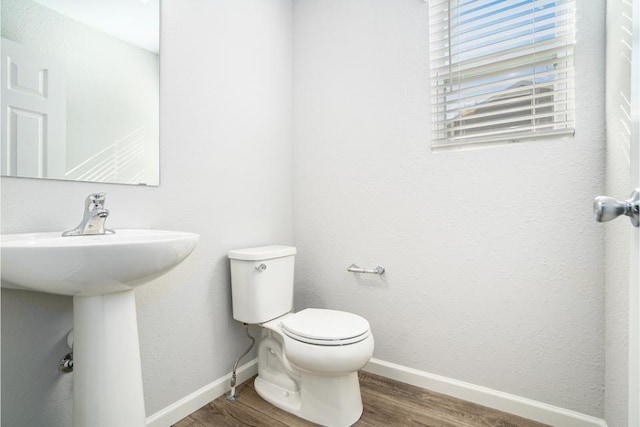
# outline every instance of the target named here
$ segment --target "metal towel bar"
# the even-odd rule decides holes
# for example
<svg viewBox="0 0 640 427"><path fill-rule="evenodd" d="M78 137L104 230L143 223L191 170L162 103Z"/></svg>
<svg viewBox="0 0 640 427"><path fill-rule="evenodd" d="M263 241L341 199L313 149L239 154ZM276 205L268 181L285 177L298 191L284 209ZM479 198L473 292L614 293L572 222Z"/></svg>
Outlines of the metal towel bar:
<svg viewBox="0 0 640 427"><path fill-rule="evenodd" d="M363 273L376 274L380 275L384 273L385 272L385 268L381 266L378 266L374 269L365 269L361 268L357 265L355 263L350 265L347 269L349 272L358 273Z"/></svg>

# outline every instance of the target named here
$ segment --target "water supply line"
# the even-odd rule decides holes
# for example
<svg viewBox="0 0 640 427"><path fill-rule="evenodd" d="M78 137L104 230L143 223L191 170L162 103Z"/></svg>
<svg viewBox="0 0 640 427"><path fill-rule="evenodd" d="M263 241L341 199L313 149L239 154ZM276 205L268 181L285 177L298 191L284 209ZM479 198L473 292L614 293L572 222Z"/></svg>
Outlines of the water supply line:
<svg viewBox="0 0 640 427"><path fill-rule="evenodd" d="M231 378L230 383L231 388L227 395L227 400L234 400L239 396L236 392L236 382L237 378L236 373L240 360L249 353L255 344L255 338L249 334L249 326L247 323L243 323L247 337L251 340L251 344L238 358L235 362L233 369Z"/></svg>
<svg viewBox="0 0 640 427"><path fill-rule="evenodd" d="M73 372L73 348L74 338L73 329L71 329L67 336L67 344L72 351L66 354L65 354L59 362L59 370L64 373L68 373Z"/></svg>

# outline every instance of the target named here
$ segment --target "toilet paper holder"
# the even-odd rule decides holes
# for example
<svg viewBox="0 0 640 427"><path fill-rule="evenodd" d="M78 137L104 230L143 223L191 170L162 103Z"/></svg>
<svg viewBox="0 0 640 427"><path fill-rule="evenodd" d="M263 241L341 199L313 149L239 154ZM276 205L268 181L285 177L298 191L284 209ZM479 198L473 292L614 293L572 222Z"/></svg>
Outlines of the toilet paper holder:
<svg viewBox="0 0 640 427"><path fill-rule="evenodd" d="M379 275L383 274L385 272L385 268L381 266L378 266L374 269L367 269L361 268L357 265L354 263L347 268L348 272L359 273L377 274Z"/></svg>

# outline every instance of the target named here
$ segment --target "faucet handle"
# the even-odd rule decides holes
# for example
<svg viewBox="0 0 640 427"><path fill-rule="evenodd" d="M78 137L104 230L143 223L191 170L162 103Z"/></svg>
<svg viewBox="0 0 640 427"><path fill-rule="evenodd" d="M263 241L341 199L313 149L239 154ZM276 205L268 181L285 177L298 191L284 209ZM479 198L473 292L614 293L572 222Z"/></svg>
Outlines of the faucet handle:
<svg viewBox="0 0 640 427"><path fill-rule="evenodd" d="M88 210L92 210L96 208L100 208L104 207L104 205L106 198L106 193L101 192L99 193L94 193L88 195L85 201L85 208Z"/></svg>

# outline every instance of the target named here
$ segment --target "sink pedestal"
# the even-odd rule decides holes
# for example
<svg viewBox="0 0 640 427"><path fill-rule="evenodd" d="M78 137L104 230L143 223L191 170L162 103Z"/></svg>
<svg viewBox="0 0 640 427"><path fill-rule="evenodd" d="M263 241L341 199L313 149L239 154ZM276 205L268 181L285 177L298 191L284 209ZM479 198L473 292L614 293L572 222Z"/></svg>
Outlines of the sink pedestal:
<svg viewBox="0 0 640 427"><path fill-rule="evenodd" d="M182 262L194 249L199 239L195 233L155 230L118 230L115 234L63 237L60 232L6 234L0 235L2 287L73 296L74 316L73 427L142 427L146 425L134 289L162 276Z"/></svg>
<svg viewBox="0 0 640 427"><path fill-rule="evenodd" d="M97 296L73 296L74 323L73 420L73 427L142 427L146 425L137 322L134 289Z"/></svg>

